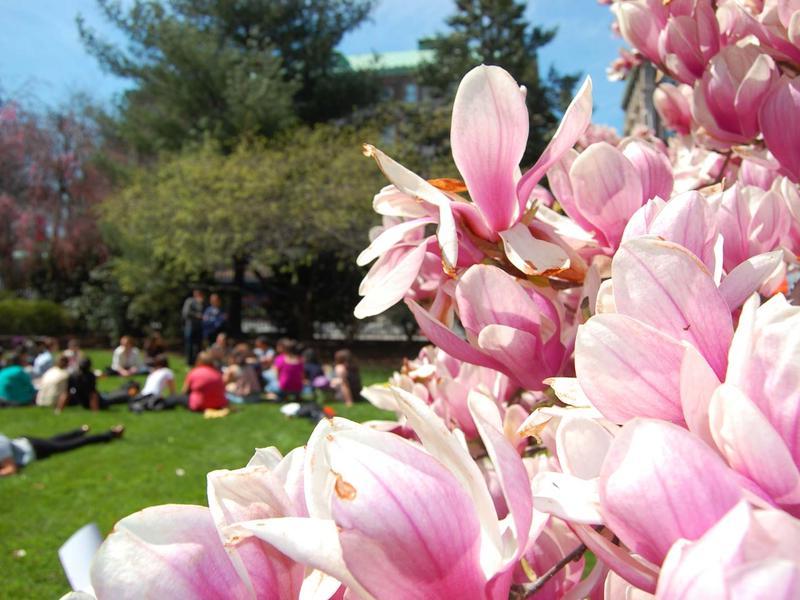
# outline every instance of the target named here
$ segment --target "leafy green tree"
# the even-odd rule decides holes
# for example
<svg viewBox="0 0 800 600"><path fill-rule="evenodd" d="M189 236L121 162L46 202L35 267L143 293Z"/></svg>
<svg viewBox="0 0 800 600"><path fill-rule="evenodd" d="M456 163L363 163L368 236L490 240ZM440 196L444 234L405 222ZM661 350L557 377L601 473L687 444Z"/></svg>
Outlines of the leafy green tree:
<svg viewBox="0 0 800 600"><path fill-rule="evenodd" d="M161 158L156 168L137 168L124 190L105 203L103 220L110 238L115 239L114 267L123 291L133 296L132 307L140 300L158 305L158 296L173 298L189 282L214 282L214 275L226 271L230 274L229 308L235 329L239 321L246 274L254 275L272 299L269 308L294 335L309 335L312 322L336 314L338 319L350 320L358 281L363 273L354 266L355 257L365 244L367 231L374 222L369 199L383 184L382 176L372 162L360 155L361 142L378 137L377 131L320 125L312 128L301 128L268 142L245 142L226 155L213 140Z"/></svg>
<svg viewBox="0 0 800 600"><path fill-rule="evenodd" d="M419 47L434 51L434 59L420 67L420 81L439 99L451 101L460 78L472 68L482 63L501 66L511 73L518 82L527 88L526 99L531 120L529 142L523 163L532 163L542 151L558 122L557 113L571 97L578 74L562 75L551 68L546 79L541 76L539 68L538 51L553 39L557 30L531 26L525 19L526 4L515 0L456 0L456 12L446 20L449 32L420 40Z"/></svg>
<svg viewBox="0 0 800 600"><path fill-rule="evenodd" d="M366 75L350 73L336 68L341 59L334 49L346 32L358 26L367 16L373 3L366 0L243 0L235 2L226 0L136 0L125 7L116 0L96 0L103 16L127 38L126 48L118 47L99 36L79 15L79 32L86 48L108 72L130 80L134 86L124 94L119 109L119 133L144 154L179 148L210 135L229 151L245 135L269 136L301 119L309 123L350 113L354 105L374 101L378 88Z"/></svg>

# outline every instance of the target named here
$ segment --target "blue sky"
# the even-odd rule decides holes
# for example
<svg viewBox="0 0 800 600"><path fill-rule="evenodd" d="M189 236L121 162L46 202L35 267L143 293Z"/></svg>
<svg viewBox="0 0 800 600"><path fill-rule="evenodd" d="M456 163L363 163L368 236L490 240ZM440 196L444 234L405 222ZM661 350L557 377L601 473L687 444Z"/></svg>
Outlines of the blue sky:
<svg viewBox="0 0 800 600"><path fill-rule="evenodd" d="M0 92L36 102L41 106L58 104L77 92L84 92L101 101L108 101L125 86L125 82L103 72L83 48L78 37L75 16L80 12L92 26L116 39L96 10L94 0L0 0ZM594 0L533 0L528 3L527 15L530 21L543 26L558 26L559 32L554 41L542 51L540 59L543 71L552 64L562 72L580 72L592 76L594 83L595 122L621 126L622 112L619 106L624 84L607 82L604 69L615 56L622 42L611 34L609 27L612 19L609 11ZM445 30L444 19L453 11L450 0L380 0L372 20L345 38L339 48L346 53L357 53L415 49L417 39Z"/></svg>

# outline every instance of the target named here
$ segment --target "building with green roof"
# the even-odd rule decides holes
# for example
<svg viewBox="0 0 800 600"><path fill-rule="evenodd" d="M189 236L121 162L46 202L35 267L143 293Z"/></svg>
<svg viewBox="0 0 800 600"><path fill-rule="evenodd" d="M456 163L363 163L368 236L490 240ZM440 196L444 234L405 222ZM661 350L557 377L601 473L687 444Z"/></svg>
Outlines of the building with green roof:
<svg viewBox="0 0 800 600"><path fill-rule="evenodd" d="M422 63L432 61L435 53L430 50L411 50L403 51L349 55L344 57L346 64L345 68L357 71L371 71L379 78L382 86L384 98L408 102L417 102L423 99L425 91L420 88L417 79L417 69Z"/></svg>

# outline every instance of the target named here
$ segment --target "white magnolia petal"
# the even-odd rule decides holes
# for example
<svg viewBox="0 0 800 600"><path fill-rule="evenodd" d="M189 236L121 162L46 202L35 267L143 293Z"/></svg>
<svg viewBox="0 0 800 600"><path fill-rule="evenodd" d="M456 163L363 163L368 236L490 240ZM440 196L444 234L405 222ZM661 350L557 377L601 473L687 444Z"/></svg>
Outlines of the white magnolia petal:
<svg viewBox="0 0 800 600"><path fill-rule="evenodd" d="M503 241L506 255L514 266L524 273L531 275L540 275L558 271L569 268L570 262L569 258L565 251L556 244L535 238L528 227L522 223L518 223L511 228L498 234Z"/></svg>

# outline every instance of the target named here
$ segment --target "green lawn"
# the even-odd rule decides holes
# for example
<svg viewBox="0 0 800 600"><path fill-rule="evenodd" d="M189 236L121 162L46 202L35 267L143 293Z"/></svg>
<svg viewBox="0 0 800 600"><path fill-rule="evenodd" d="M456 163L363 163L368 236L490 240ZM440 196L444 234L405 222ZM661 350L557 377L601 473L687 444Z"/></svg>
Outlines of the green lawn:
<svg viewBox="0 0 800 600"><path fill-rule="evenodd" d="M274 404L237 406L237 411L225 418L208 420L182 409L156 413L132 414L122 405L97 414L71 407L58 417L48 408L0 409L0 431L11 437L25 435L48 436L88 423L97 433L117 423L124 423L127 429L123 440L84 448L33 463L19 475L0 479L0 598L57 598L70 589L57 558L57 549L73 532L88 522L95 521L106 534L119 518L150 505L168 503L205 503L205 475L210 469L243 467L256 447L276 446L283 452L305 443L314 425L304 419L286 419ZM389 417L385 413L363 402L350 409L333 405L339 415L359 421ZM361 368L365 385L387 380L389 372L385 369ZM110 352L90 352L96 369L110 365ZM173 356L171 365L181 384L187 368L179 358ZM101 380L101 390L115 389L123 382L119 378Z"/></svg>

